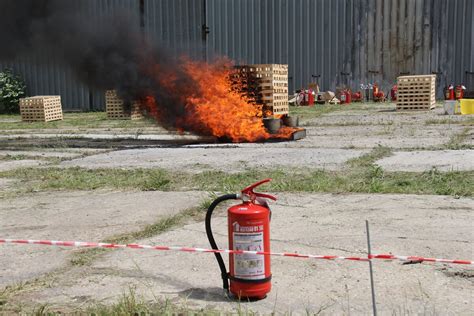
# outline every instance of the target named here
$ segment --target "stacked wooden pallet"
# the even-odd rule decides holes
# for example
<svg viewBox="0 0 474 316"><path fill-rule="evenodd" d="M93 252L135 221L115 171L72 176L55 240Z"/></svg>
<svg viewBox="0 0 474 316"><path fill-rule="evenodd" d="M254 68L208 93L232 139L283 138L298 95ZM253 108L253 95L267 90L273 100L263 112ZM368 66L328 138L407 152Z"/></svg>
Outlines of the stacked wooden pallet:
<svg viewBox="0 0 474 316"><path fill-rule="evenodd" d="M19 104L22 121L32 122L35 121L40 121L45 122L63 119L63 115L60 96L35 96L33 97L21 98Z"/></svg>
<svg viewBox="0 0 474 316"><path fill-rule="evenodd" d="M105 92L106 100L106 111L108 119L129 119L134 120L144 118L140 110L140 106L138 102L134 102L131 104L126 104L123 100L119 98L115 90L109 90Z"/></svg>
<svg viewBox="0 0 474 316"><path fill-rule="evenodd" d="M402 76L398 77L397 82L398 89L397 96L397 110L428 110L435 107L435 97L436 75L419 75L417 76Z"/></svg>
<svg viewBox="0 0 474 316"><path fill-rule="evenodd" d="M289 114L288 93L288 65L280 64L255 64L253 65L237 66L237 72L234 78L237 78L237 82L240 86L240 90L247 94L247 96L258 104L262 104L264 110L265 116L279 116Z"/></svg>

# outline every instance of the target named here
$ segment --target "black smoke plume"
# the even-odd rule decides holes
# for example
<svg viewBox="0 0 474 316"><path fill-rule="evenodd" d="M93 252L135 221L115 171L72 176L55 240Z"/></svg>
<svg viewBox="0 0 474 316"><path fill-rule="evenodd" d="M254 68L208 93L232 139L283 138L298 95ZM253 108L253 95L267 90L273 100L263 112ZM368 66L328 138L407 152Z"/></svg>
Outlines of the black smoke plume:
<svg viewBox="0 0 474 316"><path fill-rule="evenodd" d="M87 9L87 1L75 0L0 0L0 39L2 43L0 54L1 60L20 58L40 52L49 57L44 63L62 63L73 69L76 76L90 87L100 90L116 89L121 97L128 101L139 99L149 95L154 96L162 114L160 123L168 128L174 128L175 120L184 115L185 110L182 95L191 94L199 88L187 77L184 71L179 65L178 59L164 49L153 45L146 39L140 27L139 12L131 12L126 10L116 11L112 14L102 12L98 15ZM181 91L180 95L172 94L163 84L171 72L174 77L175 91Z"/></svg>

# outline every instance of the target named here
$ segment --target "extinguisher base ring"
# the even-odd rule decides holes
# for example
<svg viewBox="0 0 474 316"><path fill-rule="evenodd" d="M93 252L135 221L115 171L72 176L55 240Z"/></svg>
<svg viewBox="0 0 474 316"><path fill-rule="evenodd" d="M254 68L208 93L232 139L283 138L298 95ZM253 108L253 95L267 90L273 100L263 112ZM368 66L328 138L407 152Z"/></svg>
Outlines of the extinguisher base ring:
<svg viewBox="0 0 474 316"><path fill-rule="evenodd" d="M271 281L272 277L272 275L271 275L268 277L261 279L244 279L235 277L229 274L228 273L228 278L232 281L234 281L244 283L253 283L251 284L265 283Z"/></svg>

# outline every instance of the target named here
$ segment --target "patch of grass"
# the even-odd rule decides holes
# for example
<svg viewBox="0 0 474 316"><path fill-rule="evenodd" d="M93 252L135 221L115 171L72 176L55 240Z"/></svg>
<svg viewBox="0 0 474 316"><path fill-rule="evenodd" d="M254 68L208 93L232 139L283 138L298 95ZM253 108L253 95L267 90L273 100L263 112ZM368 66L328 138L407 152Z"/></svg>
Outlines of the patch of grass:
<svg viewBox="0 0 474 316"><path fill-rule="evenodd" d="M381 146L373 152L356 159L350 161L347 169L339 171L296 169L289 168L268 170L252 169L242 172L230 174L220 171L208 171L197 174L179 173L173 173L157 169L143 169L131 170L109 169L92 170L77 168L68 169L54 168L32 168L20 169L0 173L0 177L14 177L20 179L19 183L21 192L32 192L42 190L92 190L102 188L109 188L139 190L166 190L179 191L200 190L218 192L239 192L244 186L265 178L273 178L272 182L266 186L263 190L286 192L320 192L341 193L346 192L371 193L441 194L467 196L474 196L474 171L461 171L441 172L434 170L427 172L386 172L380 167L373 165L374 161L389 154L390 150Z"/></svg>
<svg viewBox="0 0 474 316"><path fill-rule="evenodd" d="M434 119L429 119L425 121L425 125L447 124L456 124L470 126L474 125L474 119L473 117L469 117L466 119L454 119L450 118Z"/></svg>
<svg viewBox="0 0 474 316"><path fill-rule="evenodd" d="M32 157L24 155L25 154L13 155L8 154L6 155L0 155L0 160L6 161L13 160L17 160L34 159L38 159L36 156Z"/></svg>
<svg viewBox="0 0 474 316"><path fill-rule="evenodd" d="M150 127L156 127L156 123L149 119L133 120L108 120L105 112L85 112L81 113L64 113L64 120L45 122L22 122L20 115L0 115L0 130L35 129L55 129L78 128L127 128Z"/></svg>
<svg viewBox="0 0 474 316"><path fill-rule="evenodd" d="M135 288L129 286L128 291L124 291L120 296L116 302L108 305L101 303L90 303L89 306L76 308L72 307L57 307L47 304L40 304L35 306L19 308L15 309L15 314L18 313L24 315L59 315L81 315L100 316L119 315L123 316L128 315L132 316L151 315L222 315L223 313L209 307L203 308L189 307L185 301L176 303L166 298L162 299L156 297L151 300L146 300L142 295L138 295ZM237 313L240 315L254 315L254 313ZM235 313L227 313L230 315Z"/></svg>
<svg viewBox="0 0 474 316"><path fill-rule="evenodd" d="M202 221L204 218L208 207L214 199L214 194L208 198L202 201L199 206L186 209L174 215L162 218L152 224L146 226L142 229L136 231L113 236L102 241L106 243L127 244L139 240L156 236L163 233L186 224L191 220L198 221ZM75 252L72 256L70 263L76 266L82 266L91 264L96 258L110 250L111 249L99 248L94 248L90 249L85 249Z"/></svg>
<svg viewBox="0 0 474 316"><path fill-rule="evenodd" d="M386 172L376 165L356 171L338 172L315 170L311 171L295 170L277 170L265 171L255 170L237 174L226 174L222 172L211 172L200 175L193 179L194 183L199 183L203 189L224 192L238 192L244 184L248 184L269 176L273 181L261 190L283 192L313 192L346 193L350 192L361 193L392 193L415 194L430 194L468 196L474 196L474 172L470 171L462 172L440 172L436 170L422 173L410 172Z"/></svg>
<svg viewBox="0 0 474 316"><path fill-rule="evenodd" d="M330 113L338 110L337 105L320 105L318 104L312 107L306 106L291 106L290 109L290 115L297 116L301 119L304 120L316 118L321 116L324 114Z"/></svg>
<svg viewBox="0 0 474 316"><path fill-rule="evenodd" d="M449 140L444 146L444 149L455 150L468 149L472 148L472 145L468 144L463 144L464 142L470 134L471 128L468 127L463 129L460 133L453 135Z"/></svg>
<svg viewBox="0 0 474 316"><path fill-rule="evenodd" d="M371 166L374 162L382 158L390 156L392 154L392 150L390 148L382 146L377 146L379 147L376 147L369 153L356 158L350 159L347 163L349 166L354 167L367 167Z"/></svg>
<svg viewBox="0 0 474 316"><path fill-rule="evenodd" d="M357 126L390 126L394 124L394 122L392 121L388 121L382 122L384 121L376 122L368 122L352 121L348 121L346 122L326 123L322 123L312 124L312 126L323 127L336 127L340 126L344 127Z"/></svg>
<svg viewBox="0 0 474 316"><path fill-rule="evenodd" d="M4 172L0 172L0 177L13 178L18 178L24 181L37 180L29 186L29 191L50 190L92 190L101 188L124 189L135 189L146 191L163 190L167 190L171 181L170 175L165 170L157 169L135 169L131 170L117 169L98 169L70 168L66 169L54 168L22 168Z"/></svg>

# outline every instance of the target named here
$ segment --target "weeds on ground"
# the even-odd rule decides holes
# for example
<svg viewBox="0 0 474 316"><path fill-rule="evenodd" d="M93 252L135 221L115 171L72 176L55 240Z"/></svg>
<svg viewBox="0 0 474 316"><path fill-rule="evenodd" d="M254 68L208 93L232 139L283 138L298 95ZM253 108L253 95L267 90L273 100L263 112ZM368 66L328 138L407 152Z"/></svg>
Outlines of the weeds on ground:
<svg viewBox="0 0 474 316"><path fill-rule="evenodd" d="M174 215L162 218L152 224L146 226L142 229L136 231L113 236L104 240L105 243L125 244L159 235L165 232L186 224L191 220L200 221L204 219L206 211L214 199L214 193L201 202L199 206L186 209ZM91 263L99 256L109 251L109 249L99 248L94 248L92 249L85 249L75 252L72 256L70 262L72 265L79 266L89 265Z"/></svg>
<svg viewBox="0 0 474 316"><path fill-rule="evenodd" d="M88 182L88 178L77 174L81 170L76 170L72 173L62 169L52 171L58 177L52 177L50 168L31 169L35 171L30 176L27 168L20 175L22 180L18 189L22 192L35 192L41 190L58 190L62 189L75 190L90 190L104 188L136 189L147 190L170 190L177 191L200 190L219 192L239 192L245 184L249 184L265 178L272 178L272 182L267 185L264 190L281 192L286 192L373 193L433 194L464 196L474 196L474 171L459 171L441 172L435 169L425 172L387 172L377 166L373 166L339 171L288 169L261 170L257 169L234 174L230 174L220 171L209 171L198 174L180 174L175 177L171 174L166 174L166 185L156 185L150 186L150 182L156 183L154 179L148 179L147 172L166 172L162 170L150 170L143 173L143 178L137 178L137 173L131 170L125 171L121 177L129 180L112 184L102 179ZM12 177L12 173L5 173L0 176ZM102 176L111 179L115 177ZM114 173L118 170L109 170ZM4 197L14 196L11 194Z"/></svg>
<svg viewBox="0 0 474 316"><path fill-rule="evenodd" d="M113 169L57 168L23 168L10 171L0 172L0 177L20 179L16 185L19 192L32 192L50 190L91 190L105 188L116 189L176 191L185 191L194 190L216 192L239 192L244 184L249 184L265 178L273 178L272 182L267 185L265 190L285 192L318 192L341 193L347 192L370 193L438 194L449 195L474 196L474 171L461 171L441 172L435 169L425 172L386 172L380 167L374 164L375 161L391 154L391 149L380 146L369 153L360 157L348 161L346 169L338 171L279 168L266 170L260 169L252 169L242 172L229 174L222 171L207 171L196 174L168 171L160 169Z"/></svg>
<svg viewBox="0 0 474 316"><path fill-rule="evenodd" d="M450 125L451 124L456 124L461 125L470 126L474 125L474 119L473 117L469 117L465 119L441 118L443 119L429 119L424 122L425 125L429 125L446 124Z"/></svg>
<svg viewBox="0 0 474 316"><path fill-rule="evenodd" d="M152 119L130 120L107 120L106 113L104 112L85 112L81 113L65 113L63 120L47 122L22 122L20 115L0 115L0 130L43 129L87 128L120 128L124 129L129 128L152 127L156 127L156 123Z"/></svg>
<svg viewBox="0 0 474 316"><path fill-rule="evenodd" d="M465 140L469 137L471 131L471 127L468 127L463 129L460 133L453 135L448 142L444 145L445 149L454 150L469 149L473 146L469 144L463 144Z"/></svg>

